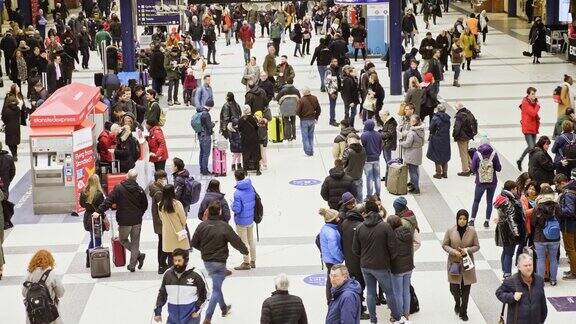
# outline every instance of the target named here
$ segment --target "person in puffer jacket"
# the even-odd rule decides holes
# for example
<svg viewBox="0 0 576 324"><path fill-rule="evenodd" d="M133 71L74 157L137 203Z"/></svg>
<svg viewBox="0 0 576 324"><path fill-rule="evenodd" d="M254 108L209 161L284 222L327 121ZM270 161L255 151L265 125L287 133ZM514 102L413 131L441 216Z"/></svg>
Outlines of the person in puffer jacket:
<svg viewBox="0 0 576 324"><path fill-rule="evenodd" d="M159 290L154 311L154 318L155 322L162 322L161 312L163 307L168 301L168 316L167 323L176 324L200 324L202 307L207 298L207 293L206 284L203 276L197 273L194 267L189 266L189 255L187 251L180 249L176 249L173 253L173 260L174 266L164 273L162 284Z"/></svg>
<svg viewBox="0 0 576 324"><path fill-rule="evenodd" d="M334 160L338 159L342 159L342 156L347 146L346 140L348 135L351 133L355 133L357 132L354 128L350 126L349 120L344 119L340 123L340 130L341 128L340 134L335 137L333 143L332 153Z"/></svg>
<svg viewBox="0 0 576 324"><path fill-rule="evenodd" d="M340 264L344 262L344 256L342 247L341 234L339 230L339 225L340 221L338 212L332 209L320 208L319 213L324 219L325 223L321 229L319 236L320 247L322 259L326 266L327 270L326 293L327 302L329 303L331 299L330 269L336 264Z"/></svg>
<svg viewBox="0 0 576 324"><path fill-rule="evenodd" d="M410 119L410 124L411 126L405 137L399 139L399 146L401 147L403 160L408 166L410 179L409 188L409 192L416 194L420 194L419 181L419 167L422 163L423 147L425 140L425 126L418 115L412 115Z"/></svg>
<svg viewBox="0 0 576 324"><path fill-rule="evenodd" d="M109 121L104 123L104 130L99 134L97 147L99 155L100 162L109 163L114 159L113 155L110 151L116 143L116 135L120 130L120 126Z"/></svg>
<svg viewBox="0 0 576 324"><path fill-rule="evenodd" d="M347 142L348 146L344 152L342 158L346 174L352 177L357 191L356 198L359 202L363 200L363 180L362 176L365 163L366 159L366 152L364 148L360 142L358 136L354 133L352 133L347 136Z"/></svg>
<svg viewBox="0 0 576 324"><path fill-rule="evenodd" d="M321 188L321 196L328 204L331 209L339 210L342 193L349 192L356 197L356 188L351 177L345 174L342 161L337 159L334 164L334 168L329 170L329 175L325 179Z"/></svg>
<svg viewBox="0 0 576 324"><path fill-rule="evenodd" d="M398 311L401 316L401 320L405 323L409 321L410 311L410 289L412 273L414 268L414 258L413 235L407 227L403 226L403 221L398 215L389 215L386 220L393 230L396 238L398 254L396 258L392 260L391 267L393 293Z"/></svg>
<svg viewBox="0 0 576 324"><path fill-rule="evenodd" d="M495 241L496 245L503 248L501 255L501 266L504 280L512 275L512 261L516 247L520 243L524 240L524 230L520 225L524 224L523 220L524 216L522 205L516 197L517 191L517 185L515 181L509 180L505 182L503 190L493 203L498 212L497 226L495 232ZM517 254L522 254L521 249Z"/></svg>
<svg viewBox="0 0 576 324"><path fill-rule="evenodd" d="M251 268L255 268L256 254L256 249L254 239L254 212L256 204L256 191L252 184L250 179L245 179L246 173L242 170L236 170L234 174L237 182L235 188L234 196L232 204L232 210L234 213L234 219L236 226L236 230L243 243L249 248L250 252L243 256L243 263L234 269L237 270L250 270Z"/></svg>

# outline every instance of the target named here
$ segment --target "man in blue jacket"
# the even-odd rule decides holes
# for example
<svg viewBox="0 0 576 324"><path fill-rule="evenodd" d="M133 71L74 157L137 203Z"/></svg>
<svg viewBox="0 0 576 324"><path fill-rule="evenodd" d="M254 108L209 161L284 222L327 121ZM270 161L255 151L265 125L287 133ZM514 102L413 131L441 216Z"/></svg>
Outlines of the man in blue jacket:
<svg viewBox="0 0 576 324"><path fill-rule="evenodd" d="M197 88L196 93L194 100L195 107L200 107L200 108L204 107L205 103L209 99L213 100L213 92L211 86L210 87L211 81L211 76L207 74L203 78L203 80L202 85Z"/></svg>
<svg viewBox="0 0 576 324"><path fill-rule="evenodd" d="M338 211L333 209L321 208L318 213L324 218L325 223L321 229L319 236L319 240L322 259L326 266L327 270L326 293L327 302L329 303L331 299L331 290L332 286L329 279L332 266L336 264L340 264L344 262L344 255L342 247L341 235L339 229L340 220Z"/></svg>
<svg viewBox="0 0 576 324"><path fill-rule="evenodd" d="M205 101L202 107L197 108L197 112L201 114L200 118L202 129L198 134L200 150L199 153L199 159L200 171L202 175L212 175L208 168L208 163L210 155L211 149L213 129L215 124L211 119L209 111L213 108L214 104L213 100L214 99L210 98Z"/></svg>
<svg viewBox="0 0 576 324"><path fill-rule="evenodd" d="M243 255L243 263L234 269L237 270L248 270L255 268L256 254L256 249L254 239L254 213L256 202L256 191L252 184L250 179L245 179L246 173L242 170L236 170L234 174L237 182L235 188L234 197L232 205L232 210L234 213L234 219L236 226L236 231L241 240L249 249L249 254Z"/></svg>
<svg viewBox="0 0 576 324"><path fill-rule="evenodd" d="M333 287L331 290L331 298L325 323L328 324L344 323L349 324L359 324L360 322L362 291L360 284L354 279L349 277L348 269L345 265L341 264L332 265L332 269L330 273L330 280Z"/></svg>
<svg viewBox="0 0 576 324"><path fill-rule="evenodd" d="M382 137L381 133L375 130L375 123L373 119L368 119L364 124L364 130L361 136L361 141L366 153L366 161L364 165L364 172L366 177L367 197L373 196L373 183L375 188L375 194L380 196L381 187L380 168L379 159L382 152Z"/></svg>

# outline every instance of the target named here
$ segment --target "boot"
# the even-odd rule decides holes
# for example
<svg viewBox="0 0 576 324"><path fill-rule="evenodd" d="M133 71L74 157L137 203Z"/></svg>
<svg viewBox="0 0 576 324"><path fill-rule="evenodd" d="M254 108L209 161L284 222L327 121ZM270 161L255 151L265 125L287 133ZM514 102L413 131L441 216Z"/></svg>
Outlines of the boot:
<svg viewBox="0 0 576 324"><path fill-rule="evenodd" d="M231 169L233 171L237 170L236 169L236 164L232 164Z"/></svg>
<svg viewBox="0 0 576 324"><path fill-rule="evenodd" d="M250 270L251 268L251 267L250 263L245 263L243 262L242 264L234 268L236 270Z"/></svg>
<svg viewBox="0 0 576 324"><path fill-rule="evenodd" d="M90 261L89 254L89 250L86 250L86 268L90 268Z"/></svg>

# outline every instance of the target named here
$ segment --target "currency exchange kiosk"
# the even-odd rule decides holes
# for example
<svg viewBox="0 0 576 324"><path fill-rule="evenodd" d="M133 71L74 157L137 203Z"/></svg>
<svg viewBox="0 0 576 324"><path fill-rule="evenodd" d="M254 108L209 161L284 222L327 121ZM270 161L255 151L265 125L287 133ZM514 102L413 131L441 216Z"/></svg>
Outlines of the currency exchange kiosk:
<svg viewBox="0 0 576 324"><path fill-rule="evenodd" d="M95 150L96 140L94 114L95 110L105 109L100 101L100 88L78 83L73 83L58 90L35 111L30 117L30 139L33 209L35 214L71 213L81 211L78 199L89 178L95 172Z"/></svg>

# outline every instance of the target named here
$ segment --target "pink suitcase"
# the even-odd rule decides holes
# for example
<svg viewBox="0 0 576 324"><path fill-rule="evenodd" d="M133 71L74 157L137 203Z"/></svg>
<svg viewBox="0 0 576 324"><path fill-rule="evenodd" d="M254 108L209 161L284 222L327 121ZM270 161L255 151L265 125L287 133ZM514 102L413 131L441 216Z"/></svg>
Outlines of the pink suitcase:
<svg viewBox="0 0 576 324"><path fill-rule="evenodd" d="M226 176L227 166L226 151L218 148L219 147L214 146L212 150L212 164L213 172L215 176Z"/></svg>

